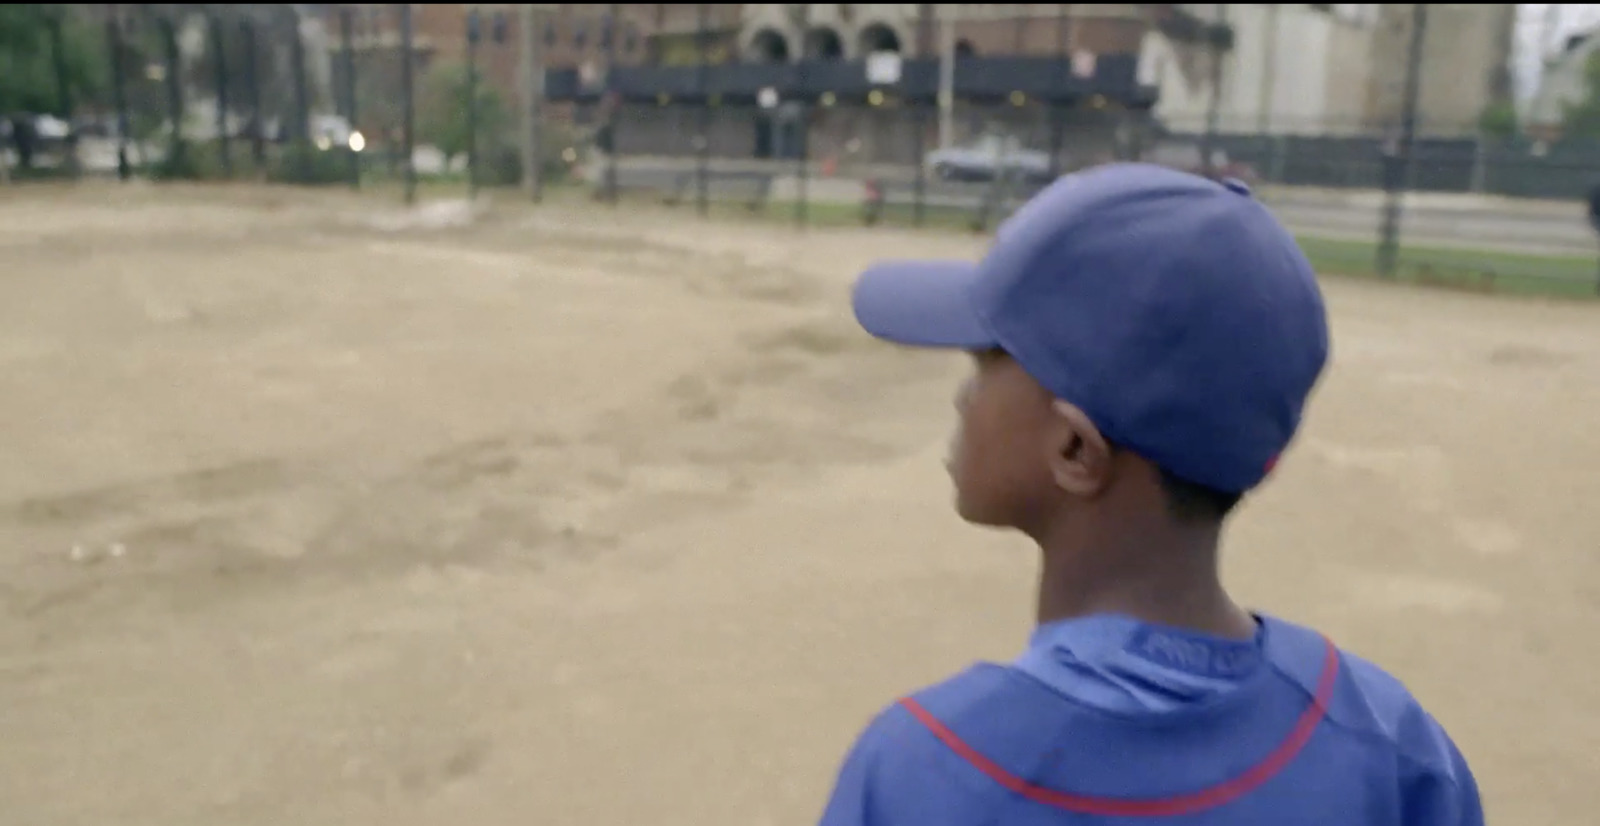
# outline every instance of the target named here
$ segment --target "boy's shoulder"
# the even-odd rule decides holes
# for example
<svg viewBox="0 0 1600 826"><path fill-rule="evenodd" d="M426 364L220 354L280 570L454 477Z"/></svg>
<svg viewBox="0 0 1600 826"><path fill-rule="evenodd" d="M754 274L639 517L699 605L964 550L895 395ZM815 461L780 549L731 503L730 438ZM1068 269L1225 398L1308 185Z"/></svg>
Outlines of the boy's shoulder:
<svg viewBox="0 0 1600 826"><path fill-rule="evenodd" d="M1464 759L1439 724L1397 678L1367 660L1344 651L1314 630L1264 617L1267 669L1248 702L1232 703L1230 713L1188 716L1185 724L1107 714L1077 701L1015 666L981 663L900 699L878 713L855 744L843 770L825 824L983 822L1003 811L1022 817L1029 800L1085 794L1131 798L1160 797L1168 784L1202 789L1228 780L1231 755L1200 754L1208 748L1231 748L1256 739L1261 751L1313 711L1304 758L1298 771L1321 775L1336 766L1346 795L1373 795L1419 816L1414 823L1481 824L1476 784Z"/></svg>
<svg viewBox="0 0 1600 826"><path fill-rule="evenodd" d="M946 679L912 692L881 711L867 728L860 745L892 760L937 746L961 759L956 763L970 766L975 755L962 753L975 745L956 735L981 735L985 760L1021 769L1034 760L1058 751L1082 708L1013 666L982 661ZM1306 703L1323 703L1325 733L1367 753L1391 755L1400 762L1403 774L1434 775L1450 782L1471 782L1455 776L1465 765L1445 730L1400 679L1369 660L1342 649L1318 631L1274 617L1264 617L1267 664L1291 693L1297 688Z"/></svg>
<svg viewBox="0 0 1600 826"><path fill-rule="evenodd" d="M1328 720L1352 736L1390 750L1412 771L1453 775L1453 767L1461 758L1442 726L1402 680L1368 659L1341 649L1339 653L1341 670L1339 684L1329 701Z"/></svg>

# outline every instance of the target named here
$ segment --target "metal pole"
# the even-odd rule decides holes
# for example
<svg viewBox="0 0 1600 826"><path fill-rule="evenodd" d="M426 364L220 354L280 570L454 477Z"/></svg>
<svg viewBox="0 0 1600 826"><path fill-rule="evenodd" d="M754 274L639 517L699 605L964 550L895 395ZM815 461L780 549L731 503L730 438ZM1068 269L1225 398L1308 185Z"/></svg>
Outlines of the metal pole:
<svg viewBox="0 0 1600 826"><path fill-rule="evenodd" d="M167 167L174 170L181 170L186 150L182 132L184 117L184 105L180 72L180 58L174 22L163 16L158 18L158 26L165 56L165 75L168 104L168 116L172 125L172 133L168 151Z"/></svg>
<svg viewBox="0 0 1600 826"><path fill-rule="evenodd" d="M306 57L299 11L292 6L288 6L293 29L291 40L291 64L294 92L294 132L291 145L295 148L296 170L300 183L309 183L312 178L312 163L310 141L310 117L309 84L306 69Z"/></svg>
<svg viewBox="0 0 1600 826"><path fill-rule="evenodd" d="M68 81L62 17L63 13L59 7L52 13L48 14L46 20L51 49L55 84L57 93L57 108L59 116L70 123L73 114L74 104L72 97L72 90Z"/></svg>
<svg viewBox="0 0 1600 826"><path fill-rule="evenodd" d="M1224 70L1224 48L1219 39L1225 29L1228 17L1228 4L1215 4L1215 20L1211 28L1210 45L1211 63L1210 72L1211 92L1206 117L1206 123L1202 143L1202 168L1207 177L1214 177L1216 173L1214 158L1223 92Z"/></svg>
<svg viewBox="0 0 1600 826"><path fill-rule="evenodd" d="M913 222L915 226L922 226L925 222L926 181L925 154L926 106L910 95L906 95L906 101L913 111L913 156L915 163ZM919 4L918 9L917 50L915 55L919 58L927 58L932 49L933 4ZM906 85L902 74L902 88Z"/></svg>
<svg viewBox="0 0 1600 826"><path fill-rule="evenodd" d="M615 207L618 201L617 180L617 156L620 150L617 131L620 102L615 92L616 40L619 4L609 4L604 32L606 61L604 92L606 101L605 126L609 139L609 148L606 154L605 183L605 196L608 203Z"/></svg>
<svg viewBox="0 0 1600 826"><path fill-rule="evenodd" d="M802 38L802 46L795 67L795 134L799 144L796 156L796 175L797 187L795 207L795 216L798 226L805 227L808 222L809 113L808 88L803 40L809 28L810 4L799 4L799 27Z"/></svg>
<svg viewBox="0 0 1600 826"><path fill-rule="evenodd" d="M477 50L481 35L481 21L478 9L474 8L468 11L466 39L466 57L467 71L466 84L467 106L466 117L467 161L468 201L476 199L479 160L477 148L478 142L478 81Z"/></svg>
<svg viewBox="0 0 1600 826"><path fill-rule="evenodd" d="M228 80L225 37L221 19L214 10L208 14L214 65L216 116L219 158L223 174L228 177L232 177L231 146L228 124L229 101L227 92Z"/></svg>
<svg viewBox="0 0 1600 826"><path fill-rule="evenodd" d="M709 78L710 64L709 20L710 4L697 4L696 38L699 63L697 70L697 89L699 94L698 111L698 132L696 146L696 183L697 211L702 218L709 215L709 195L708 191L711 117Z"/></svg>
<svg viewBox="0 0 1600 826"><path fill-rule="evenodd" d="M75 106L71 87L68 78L63 22L64 8L59 6L48 17L48 23L57 93L57 106L61 119L68 124L67 150L64 162L69 171L75 176L80 170L78 149L78 132L73 120Z"/></svg>
<svg viewBox="0 0 1600 826"><path fill-rule="evenodd" d="M117 169L119 180L126 181L131 178L131 170L128 159L128 142L131 127L125 88L125 59L120 6L115 6L107 22L107 34L110 47L113 101L117 118Z"/></svg>
<svg viewBox="0 0 1600 826"><path fill-rule="evenodd" d="M262 103L258 69L258 39L254 24L249 20L245 20L240 24L244 42L244 59L245 85L250 113L252 163L257 173L263 172L266 164L266 155Z"/></svg>
<svg viewBox="0 0 1600 826"><path fill-rule="evenodd" d="M958 5L954 4L939 4L941 15L941 40L938 102L939 112L939 145L941 149L950 147L953 140L953 122L955 51L955 27Z"/></svg>
<svg viewBox="0 0 1600 826"><path fill-rule="evenodd" d="M1267 4L1267 22L1264 33L1265 69L1262 73L1258 111L1258 122L1257 131L1264 136L1272 131L1272 116L1274 107L1276 71L1278 62L1280 4Z"/></svg>
<svg viewBox="0 0 1600 826"><path fill-rule="evenodd" d="M404 199L407 205L415 203L417 182L414 164L414 46L412 12L412 4L399 4L399 19L401 43L402 127L402 149L403 153Z"/></svg>
<svg viewBox="0 0 1600 826"><path fill-rule="evenodd" d="M522 44L519 64L524 106L523 131L523 179L530 199L536 203L542 199L542 155L540 145L540 126L544 85L544 72L541 51L541 36L536 4L523 4L521 8Z"/></svg>
<svg viewBox="0 0 1600 826"><path fill-rule="evenodd" d="M1412 5L1412 19L1401 114L1399 139L1393 155L1385 159L1385 185L1386 195L1376 265L1377 273L1386 278L1394 278L1396 271L1401 223L1401 201L1404 183L1410 176L1420 88L1420 76L1427 21L1427 4L1417 3Z"/></svg>
<svg viewBox="0 0 1600 826"><path fill-rule="evenodd" d="M352 135L359 131L358 122L356 83L356 64L353 48L353 10L348 4L340 7L339 15L341 46L343 54L344 73L342 95L344 99L344 112L347 125ZM360 189L361 163L360 152L353 146L347 145L349 164L350 185L354 189Z"/></svg>
<svg viewBox="0 0 1600 826"><path fill-rule="evenodd" d="M1059 176L1061 171L1061 158L1065 127L1064 107L1066 94L1071 81L1070 40L1070 4L1058 4L1056 26L1056 50L1057 94L1049 101L1051 121L1049 176L1052 181Z"/></svg>

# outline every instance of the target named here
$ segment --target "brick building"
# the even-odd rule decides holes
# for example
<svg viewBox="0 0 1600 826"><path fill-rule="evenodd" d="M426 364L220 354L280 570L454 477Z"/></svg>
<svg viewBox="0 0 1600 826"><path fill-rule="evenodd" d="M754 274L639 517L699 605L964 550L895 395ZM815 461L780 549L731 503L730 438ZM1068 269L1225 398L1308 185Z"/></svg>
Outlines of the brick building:
<svg viewBox="0 0 1600 826"><path fill-rule="evenodd" d="M610 59L621 65L692 65L704 58L713 64L789 62L803 57L813 60L858 60L874 52L892 51L911 57L935 57L946 21L951 26L956 54L967 57L1137 55L1145 33L1156 21L1182 15L1181 6L1162 4L561 4L544 7L536 21L543 66L552 69L577 69L586 76L600 75ZM476 8L484 28L478 56L483 79L510 101L518 100L522 15L521 4L412 4L417 78L421 78L433 67L465 60L468 11ZM396 123L400 97L397 5L352 5L360 119L364 127ZM867 154L903 154L915 146L911 121L899 113L834 114L812 129L820 148L853 146ZM648 151L656 144L676 144L685 126L667 117L632 119L621 151ZM322 5L328 30L337 36L341 5ZM728 146L728 152L761 151L755 138ZM1038 120L1037 113L1014 112L1006 117ZM963 119L963 134L979 127L975 119ZM335 75L342 60L333 59Z"/></svg>
<svg viewBox="0 0 1600 826"><path fill-rule="evenodd" d="M598 71L612 55L619 64L685 65L698 62L702 50L695 37L704 13L707 37L704 51L711 63L788 61L803 55L816 59L857 59L872 51L895 51L911 56L932 56L938 48L937 30L947 18L954 27L956 53L966 56L1033 56L1077 52L1100 54L1136 54L1151 20L1175 7L1149 4L782 4L559 4L539 13L540 43L544 65L553 68L593 66ZM476 9L486 31L479 55L485 79L508 92L514 89L522 34L521 4L412 4L416 64L419 76L431 66L465 59L468 11ZM397 4L315 4L329 33L338 33L342 8L351 10L356 54L394 53L399 45ZM488 36L500 32L502 43Z"/></svg>

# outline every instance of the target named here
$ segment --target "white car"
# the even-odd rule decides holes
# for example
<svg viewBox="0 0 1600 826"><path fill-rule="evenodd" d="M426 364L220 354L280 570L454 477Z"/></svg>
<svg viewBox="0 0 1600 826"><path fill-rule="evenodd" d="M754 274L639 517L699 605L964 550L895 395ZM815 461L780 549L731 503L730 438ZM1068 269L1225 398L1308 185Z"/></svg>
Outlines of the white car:
<svg viewBox="0 0 1600 826"><path fill-rule="evenodd" d="M980 181L993 179L998 171L1002 171L1009 177L1027 180L1049 180L1051 168L1049 153L1028 149L1016 137L987 134L968 147L948 147L928 153L924 164L938 178L948 180Z"/></svg>

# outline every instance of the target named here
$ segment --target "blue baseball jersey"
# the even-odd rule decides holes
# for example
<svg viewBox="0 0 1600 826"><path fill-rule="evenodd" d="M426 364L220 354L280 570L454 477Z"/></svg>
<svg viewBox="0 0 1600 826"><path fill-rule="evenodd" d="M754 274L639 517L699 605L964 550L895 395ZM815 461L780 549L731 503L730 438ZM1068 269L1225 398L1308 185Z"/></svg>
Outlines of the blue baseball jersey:
<svg viewBox="0 0 1600 826"><path fill-rule="evenodd" d="M1475 780L1461 754L1441 727L1396 679L1310 630L1269 616L1260 618L1256 640L1226 640L1108 615L1041 625L1023 656L1009 665L983 664L897 702L872 722L847 756L822 819L823 826L960 826L1133 823L1287 826L1481 826L1484 820Z"/></svg>

